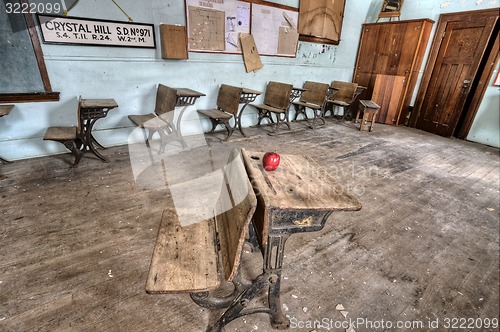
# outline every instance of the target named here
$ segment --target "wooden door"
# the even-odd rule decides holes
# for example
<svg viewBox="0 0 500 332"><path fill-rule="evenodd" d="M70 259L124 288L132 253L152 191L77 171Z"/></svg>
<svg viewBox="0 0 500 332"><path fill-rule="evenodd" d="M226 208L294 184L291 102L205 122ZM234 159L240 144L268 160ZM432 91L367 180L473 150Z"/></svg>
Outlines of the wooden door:
<svg viewBox="0 0 500 332"><path fill-rule="evenodd" d="M439 135L448 137L452 136L462 112L473 81L494 26L497 17L472 17L470 19L450 22L446 24L428 86L421 102L416 127Z"/></svg>

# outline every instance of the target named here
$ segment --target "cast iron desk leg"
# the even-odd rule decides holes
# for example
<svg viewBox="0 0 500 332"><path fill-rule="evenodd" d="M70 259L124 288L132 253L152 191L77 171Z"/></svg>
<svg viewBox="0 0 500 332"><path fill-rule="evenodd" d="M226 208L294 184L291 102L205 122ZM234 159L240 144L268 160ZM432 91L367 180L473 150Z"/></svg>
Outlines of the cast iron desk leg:
<svg viewBox="0 0 500 332"><path fill-rule="evenodd" d="M83 138L84 142L83 147L82 146L84 152L86 151L90 151L104 162L106 163L110 161L109 160L100 154L96 149L93 144L92 130L95 123L98 119L94 119L90 120L84 120L83 129Z"/></svg>
<svg viewBox="0 0 500 332"><path fill-rule="evenodd" d="M218 332L222 331L223 327L235 319L247 315L258 313L266 313L270 315L273 328L278 329L287 329L290 325L290 321L282 312L280 297L281 271L284 253L285 243L290 234L281 234L283 235L269 236L267 244L264 252L263 273L253 280L251 285L240 293L232 302L228 309L226 310L216 323L209 331L214 332ZM268 307L246 309L254 297L266 286L268 286Z"/></svg>

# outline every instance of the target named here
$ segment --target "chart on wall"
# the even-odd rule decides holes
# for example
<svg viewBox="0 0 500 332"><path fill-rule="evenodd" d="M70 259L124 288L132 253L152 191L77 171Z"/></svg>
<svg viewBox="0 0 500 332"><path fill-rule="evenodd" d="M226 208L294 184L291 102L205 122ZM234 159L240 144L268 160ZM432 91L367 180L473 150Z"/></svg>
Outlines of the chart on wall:
<svg viewBox="0 0 500 332"><path fill-rule="evenodd" d="M186 8L188 35L188 47L189 51L219 52L232 53L241 53L238 41L238 37L240 33L250 33L250 3L239 1L223 1L225 0L213 1L186 0Z"/></svg>
<svg viewBox="0 0 500 332"><path fill-rule="evenodd" d="M242 54L239 39L242 34L252 34L256 44L258 53L262 55L295 57L296 53L299 35L297 30L299 13L296 8L272 3L258 4L251 1L221 0L185 0L187 22L188 44L188 51L228 53Z"/></svg>
<svg viewBox="0 0 500 332"><path fill-rule="evenodd" d="M298 11L285 9L278 7L264 5L252 4L252 17L251 32L255 40L259 54L264 55L295 56L296 52L299 34L297 30L298 18Z"/></svg>

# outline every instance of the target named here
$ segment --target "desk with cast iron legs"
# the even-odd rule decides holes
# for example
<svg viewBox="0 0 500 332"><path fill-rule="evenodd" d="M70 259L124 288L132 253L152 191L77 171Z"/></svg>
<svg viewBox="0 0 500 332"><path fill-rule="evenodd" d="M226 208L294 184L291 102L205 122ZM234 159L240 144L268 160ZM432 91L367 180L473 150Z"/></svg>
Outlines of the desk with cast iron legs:
<svg viewBox="0 0 500 332"><path fill-rule="evenodd" d="M240 104L244 104L240 111L239 112L237 117L236 118L236 124L241 134L246 137L247 136L244 132L242 128L241 118L244 110L247 106L250 103L255 101L256 97L262 94L262 92L250 89L245 88L244 87L241 95L240 98Z"/></svg>
<svg viewBox="0 0 500 332"><path fill-rule="evenodd" d="M347 194L344 188L332 178L329 174L310 158L296 155L281 155L281 165L274 171L265 171L262 165L263 152L253 152L242 149L243 159L247 173L257 198L257 206L253 219L253 224L263 257L263 269L261 274L250 283L246 282L239 276L233 280L235 290L232 296L223 298L208 297L206 293L190 294L194 301L201 305L211 308L228 308L219 319L211 331L220 331L226 324L239 317L255 313L266 313L270 315L272 327L279 329L286 329L291 324L281 310L280 293L281 275L286 242L289 236L295 233L318 231L324 227L326 221L333 212L340 211L355 211L361 209L361 204L354 198ZM268 289L268 303L266 307L248 308L251 301L264 288Z"/></svg>
<svg viewBox="0 0 500 332"><path fill-rule="evenodd" d="M91 152L104 162L109 162L109 160L100 154L94 145L104 148L93 136L92 131L96 121L107 116L109 110L110 110L119 106L114 99L80 99L80 109L79 113L81 124L81 131L80 136L81 144L78 149L83 152Z"/></svg>
<svg viewBox="0 0 500 332"><path fill-rule="evenodd" d="M167 122L167 127L165 128L165 132L160 131L160 136L165 134L169 136L174 140L180 141L184 148L187 146L182 134L181 129L181 125L182 117L188 107L194 105L196 101L199 97L206 96L205 94L188 88L173 88L177 90L175 107L183 107L175 121L172 111L172 117L161 117L161 119ZM165 145L167 143L167 139L163 139L166 137L162 137L162 141L165 141Z"/></svg>

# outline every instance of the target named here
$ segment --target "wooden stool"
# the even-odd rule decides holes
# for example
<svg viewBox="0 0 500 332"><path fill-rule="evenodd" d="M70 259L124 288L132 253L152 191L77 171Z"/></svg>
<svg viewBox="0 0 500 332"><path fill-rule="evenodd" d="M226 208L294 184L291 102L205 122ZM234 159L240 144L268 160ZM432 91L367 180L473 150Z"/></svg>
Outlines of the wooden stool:
<svg viewBox="0 0 500 332"><path fill-rule="evenodd" d="M359 107L358 111L356 116L355 123L357 123L361 112L363 112L363 118L362 118L359 130L362 130L371 132L377 116L380 109L380 106L370 100L360 100ZM367 123L371 121L370 125Z"/></svg>

